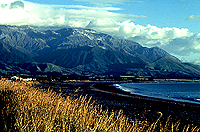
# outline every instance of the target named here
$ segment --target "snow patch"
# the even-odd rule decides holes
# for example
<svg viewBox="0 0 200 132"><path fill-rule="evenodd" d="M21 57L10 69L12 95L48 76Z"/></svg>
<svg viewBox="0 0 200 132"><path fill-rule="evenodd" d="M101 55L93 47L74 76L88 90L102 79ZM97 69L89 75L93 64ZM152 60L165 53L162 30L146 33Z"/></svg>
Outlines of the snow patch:
<svg viewBox="0 0 200 132"><path fill-rule="evenodd" d="M101 48L105 50L107 48L103 46L98 46Z"/></svg>
<svg viewBox="0 0 200 132"><path fill-rule="evenodd" d="M95 46L89 45L88 46L92 48Z"/></svg>
<svg viewBox="0 0 200 132"><path fill-rule="evenodd" d="M102 37L98 38L96 39L102 41Z"/></svg>
<svg viewBox="0 0 200 132"><path fill-rule="evenodd" d="M91 40L94 40L87 34L83 34Z"/></svg>

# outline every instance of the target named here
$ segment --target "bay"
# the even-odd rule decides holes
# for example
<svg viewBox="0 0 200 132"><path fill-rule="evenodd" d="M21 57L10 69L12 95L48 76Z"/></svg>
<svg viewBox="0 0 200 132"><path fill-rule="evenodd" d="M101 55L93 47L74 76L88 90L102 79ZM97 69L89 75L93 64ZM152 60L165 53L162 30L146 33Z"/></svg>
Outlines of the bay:
<svg viewBox="0 0 200 132"><path fill-rule="evenodd" d="M177 101L191 103L200 104L200 82L164 82L162 83L132 83L118 84L114 84L115 87L124 91L131 92L129 93L133 94L150 97L162 99Z"/></svg>

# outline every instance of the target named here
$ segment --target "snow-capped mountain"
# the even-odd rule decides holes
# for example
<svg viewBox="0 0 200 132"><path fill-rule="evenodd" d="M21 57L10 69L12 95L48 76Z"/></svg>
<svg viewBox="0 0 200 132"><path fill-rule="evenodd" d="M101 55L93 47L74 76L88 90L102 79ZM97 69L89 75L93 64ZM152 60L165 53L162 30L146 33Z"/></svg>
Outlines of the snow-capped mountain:
<svg viewBox="0 0 200 132"><path fill-rule="evenodd" d="M166 56L170 57L173 61L174 64L179 63L184 66L179 60L171 55L165 51L157 47L150 48L144 47L137 43L129 40L121 39L117 39L107 34L101 33L91 29L71 28L66 28L58 30L39 31L32 27L28 26L16 26L0 25L0 39L3 43L7 44L12 47L21 52L28 57L32 59L32 62L35 61L39 63L44 63L53 64L73 71L80 74L126 74L128 73L134 75L147 75L158 76L158 74L163 74L160 69L159 72L155 70L160 68L153 65L149 65L152 63L158 62L158 60ZM31 61L27 59L27 61ZM176 72L176 70L172 72Z"/></svg>

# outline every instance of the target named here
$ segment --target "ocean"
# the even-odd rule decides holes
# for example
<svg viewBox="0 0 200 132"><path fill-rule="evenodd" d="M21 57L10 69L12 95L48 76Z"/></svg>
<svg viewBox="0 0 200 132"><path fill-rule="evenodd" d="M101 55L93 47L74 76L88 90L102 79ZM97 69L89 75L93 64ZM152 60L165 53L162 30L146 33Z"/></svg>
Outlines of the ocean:
<svg viewBox="0 0 200 132"><path fill-rule="evenodd" d="M165 82L161 83L130 83L118 84L114 84L115 87L124 91L130 92L132 94L139 95L143 96L156 98L170 100L184 102L191 103L200 104L200 82Z"/></svg>

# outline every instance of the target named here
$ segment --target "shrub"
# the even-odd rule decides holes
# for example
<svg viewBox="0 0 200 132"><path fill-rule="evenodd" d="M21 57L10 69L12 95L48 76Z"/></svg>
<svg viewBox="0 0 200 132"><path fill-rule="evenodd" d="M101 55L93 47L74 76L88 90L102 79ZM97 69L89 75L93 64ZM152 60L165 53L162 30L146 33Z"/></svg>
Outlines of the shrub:
<svg viewBox="0 0 200 132"><path fill-rule="evenodd" d="M179 127L179 122L174 124L168 121L167 121L165 126L163 126L158 122L162 116L161 112L158 120L151 124L145 121L131 121L124 115L122 110L116 111L102 110L102 107L99 105L94 105L94 102L91 102L91 97L83 96L78 97L73 95L64 97L61 93L59 94L49 89L47 90L42 89L33 87L33 82L18 82L0 81L1 113L1 123L4 124L0 131L40 131L44 132L51 131L59 131L88 132L94 131L99 132L104 132L108 131L113 132L127 132L132 131L136 132L147 131L178 131ZM199 131L200 128L187 126L182 131Z"/></svg>

